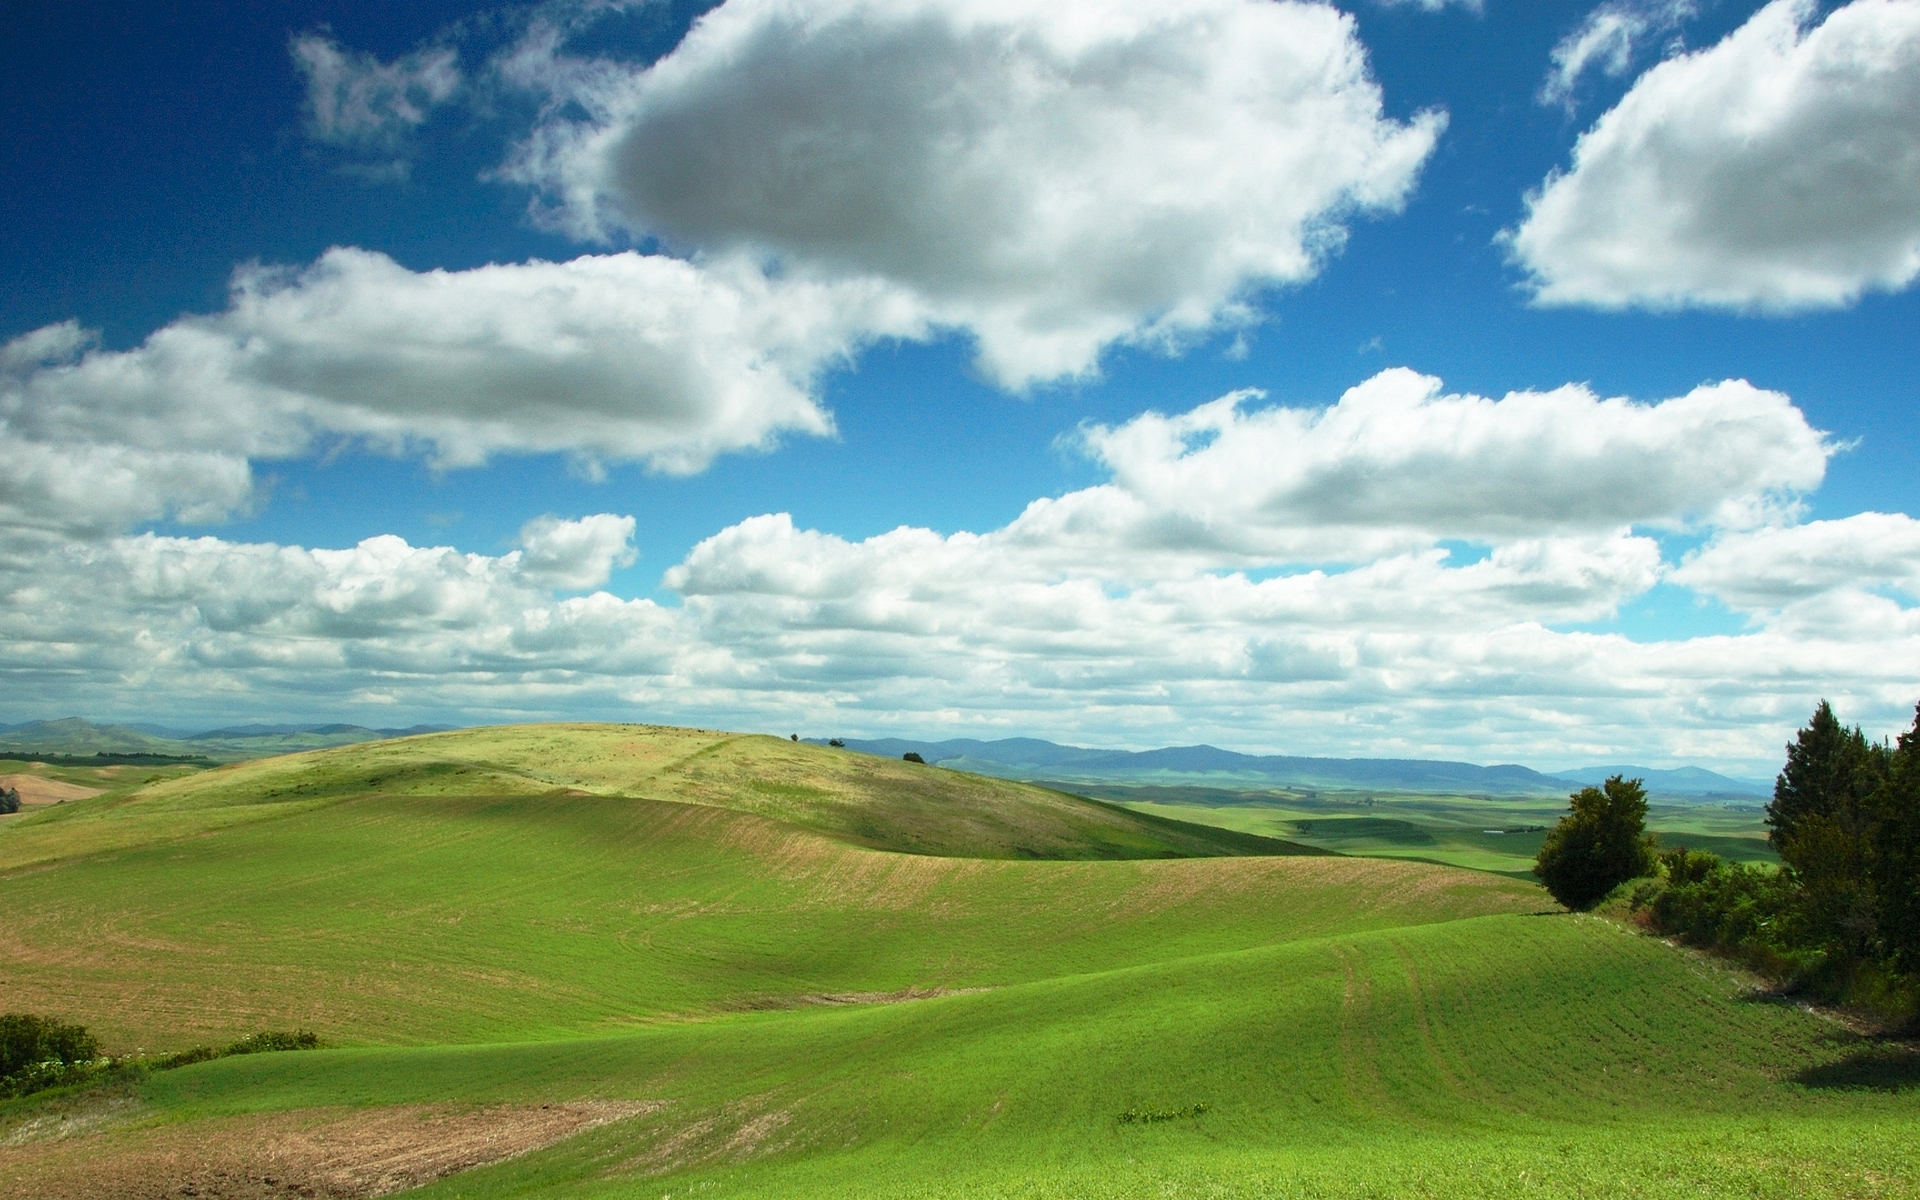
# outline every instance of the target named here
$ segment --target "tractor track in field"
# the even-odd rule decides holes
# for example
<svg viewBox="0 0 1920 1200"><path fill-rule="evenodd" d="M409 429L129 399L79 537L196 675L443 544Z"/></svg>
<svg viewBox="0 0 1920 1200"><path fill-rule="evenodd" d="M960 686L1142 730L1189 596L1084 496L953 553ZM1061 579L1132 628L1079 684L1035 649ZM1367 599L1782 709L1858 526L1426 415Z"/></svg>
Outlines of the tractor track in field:
<svg viewBox="0 0 1920 1200"><path fill-rule="evenodd" d="M1369 1116L1389 1112L1393 1107L1378 1069L1380 1051L1372 1019L1372 981L1357 947L1335 948L1344 973L1340 1028L1337 1038L1343 1081L1349 1097L1356 1107Z"/></svg>

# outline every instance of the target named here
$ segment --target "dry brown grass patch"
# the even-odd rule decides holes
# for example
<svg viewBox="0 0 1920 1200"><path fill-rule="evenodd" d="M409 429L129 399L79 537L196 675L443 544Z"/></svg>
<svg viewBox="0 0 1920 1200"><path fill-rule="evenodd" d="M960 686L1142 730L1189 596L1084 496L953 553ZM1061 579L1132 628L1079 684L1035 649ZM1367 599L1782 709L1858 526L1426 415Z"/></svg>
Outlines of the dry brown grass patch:
<svg viewBox="0 0 1920 1200"><path fill-rule="evenodd" d="M11 789L17 791L23 806L43 806L70 800L78 800L101 794L105 789L88 787L77 784L30 774L11 774L0 776L0 790Z"/></svg>
<svg viewBox="0 0 1920 1200"><path fill-rule="evenodd" d="M355 1110L321 1109L114 1128L47 1128L10 1145L0 1171L0 1200L175 1200L180 1197L216 1197L249 1200L289 1196L342 1198L374 1197L419 1187L458 1172L516 1157L595 1127L653 1111L664 1102L578 1101L564 1104L463 1109L410 1106Z"/></svg>

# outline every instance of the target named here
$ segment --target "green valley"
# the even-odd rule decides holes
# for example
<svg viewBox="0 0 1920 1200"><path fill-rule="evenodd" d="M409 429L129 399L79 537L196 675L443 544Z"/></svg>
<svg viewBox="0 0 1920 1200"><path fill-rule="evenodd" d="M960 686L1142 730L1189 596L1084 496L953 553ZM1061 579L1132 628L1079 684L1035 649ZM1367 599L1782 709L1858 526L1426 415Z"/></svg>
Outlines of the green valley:
<svg viewBox="0 0 1920 1200"><path fill-rule="evenodd" d="M1125 806L1138 813L1284 839L1338 853L1406 858L1528 877L1546 830L1566 811L1567 796L1502 796L1384 791L1276 789L1242 790L1192 786L1056 785ZM1761 804L1670 798L1652 806L1647 825L1664 847L1683 845L1737 862L1778 863L1769 843Z"/></svg>

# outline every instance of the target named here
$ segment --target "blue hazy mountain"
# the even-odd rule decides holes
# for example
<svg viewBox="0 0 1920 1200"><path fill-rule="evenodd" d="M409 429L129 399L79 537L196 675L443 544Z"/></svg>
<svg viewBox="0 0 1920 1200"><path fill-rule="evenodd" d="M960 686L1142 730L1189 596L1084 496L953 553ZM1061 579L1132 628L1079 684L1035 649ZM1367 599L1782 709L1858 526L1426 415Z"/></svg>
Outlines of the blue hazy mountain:
<svg viewBox="0 0 1920 1200"><path fill-rule="evenodd" d="M1772 798L1773 783L1725 776L1702 768L1690 766L1673 769L1656 769L1627 765L1586 767L1555 771L1554 776L1586 784L1597 784L1614 775L1642 779L1650 794L1697 796L1736 796Z"/></svg>
<svg viewBox="0 0 1920 1200"><path fill-rule="evenodd" d="M1486 766L1462 762L1412 759L1351 759L1249 755L1203 745L1134 752L1064 746L1035 739L1016 738L993 741L958 739L935 742L902 739L848 740L847 748L892 758L915 751L932 764L1011 778L1082 782L1234 785L1526 795L1561 793L1579 785L1514 764Z"/></svg>
<svg viewBox="0 0 1920 1200"><path fill-rule="evenodd" d="M1562 795L1617 773L1644 779L1653 796L1745 798L1770 794L1770 786L1723 776L1694 766L1665 771L1633 767L1601 767L1549 774L1514 764L1482 765L1444 760L1311 757L1243 754L1206 745L1174 747L1138 752L1067 746L1030 738L928 741L890 738L846 741L847 749L893 758L916 751L929 763L1007 778L1064 782L1310 788L1524 796Z"/></svg>
<svg viewBox="0 0 1920 1200"><path fill-rule="evenodd" d="M348 724L253 724L191 733L153 724L97 724L77 717L0 726L0 754L34 754L84 757L101 754L140 754L236 761L444 730L454 727L421 725L405 728L371 728Z"/></svg>

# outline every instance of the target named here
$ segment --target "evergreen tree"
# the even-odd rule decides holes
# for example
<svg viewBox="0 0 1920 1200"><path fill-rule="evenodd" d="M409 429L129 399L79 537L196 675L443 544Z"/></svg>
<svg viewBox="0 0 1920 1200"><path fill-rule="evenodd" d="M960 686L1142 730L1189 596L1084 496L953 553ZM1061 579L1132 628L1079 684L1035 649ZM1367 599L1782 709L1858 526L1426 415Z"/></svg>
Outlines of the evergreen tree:
<svg viewBox="0 0 1920 1200"><path fill-rule="evenodd" d="M1859 728L1848 730L1839 722L1828 702L1822 699L1809 722L1787 747L1787 760L1776 781L1774 798L1766 810L1772 846L1785 858L1806 820L1814 816L1858 815L1877 782L1874 772L1873 748Z"/></svg>
<svg viewBox="0 0 1920 1200"><path fill-rule="evenodd" d="M1884 780L1874 799L1875 826L1870 849L1869 877L1877 921L1877 931L1886 954L1900 970L1920 974L1920 706L1916 707L1915 726L1900 737Z"/></svg>
<svg viewBox="0 0 1920 1200"><path fill-rule="evenodd" d="M1645 833L1644 824L1648 806L1641 780L1627 780L1616 774L1599 787L1587 787L1571 796L1570 812L1546 836L1533 869L1556 900L1572 910L1591 908L1622 882L1654 872L1653 838Z"/></svg>
<svg viewBox="0 0 1920 1200"><path fill-rule="evenodd" d="M1810 941L1835 947L1856 957L1867 952L1876 934L1876 907L1867 877L1867 864L1876 825L1876 801L1890 757L1886 749L1869 742L1859 728L1845 729L1824 699L1788 749L1786 763L1776 782L1775 796L1767 811L1771 842L1801 890L1799 913Z"/></svg>

